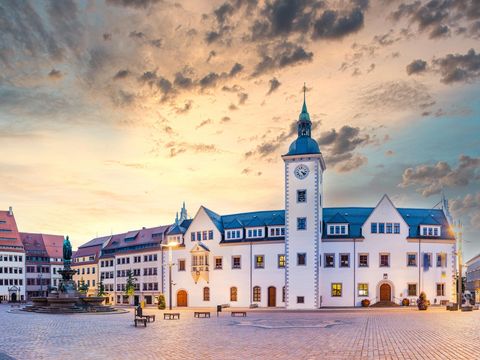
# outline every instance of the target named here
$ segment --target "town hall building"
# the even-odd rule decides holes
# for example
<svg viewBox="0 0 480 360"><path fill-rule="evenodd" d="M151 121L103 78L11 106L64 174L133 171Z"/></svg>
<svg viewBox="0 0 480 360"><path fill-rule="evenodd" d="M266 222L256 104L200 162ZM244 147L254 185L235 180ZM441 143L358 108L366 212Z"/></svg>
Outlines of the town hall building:
<svg viewBox="0 0 480 360"><path fill-rule="evenodd" d="M112 302L120 303L145 301L155 303L159 294L164 293L168 305L171 299L172 307L211 307L226 303L232 307L284 307L288 309L314 309L322 307L343 307L360 306L363 299L369 299L371 303L400 304L404 298L414 301L423 290L432 304L441 304L455 299L455 257L456 245L446 199L438 209L397 208L386 194L382 196L375 207L323 207L323 179L327 167L318 144L311 136L312 123L304 101L297 124L298 136L283 156L285 184L285 209L221 215L203 206L198 209L193 218L189 218L184 205L174 224L114 235L92 242L99 245L98 257L100 280L109 284ZM138 285L132 300L124 293L125 275L127 268L135 272Z"/></svg>

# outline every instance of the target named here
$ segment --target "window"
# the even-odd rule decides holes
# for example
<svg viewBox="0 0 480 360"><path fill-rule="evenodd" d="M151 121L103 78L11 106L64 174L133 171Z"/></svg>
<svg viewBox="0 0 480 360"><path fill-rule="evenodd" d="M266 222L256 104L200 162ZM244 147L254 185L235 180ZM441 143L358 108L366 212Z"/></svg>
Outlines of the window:
<svg viewBox="0 0 480 360"><path fill-rule="evenodd" d="M331 296L334 297L341 297L342 295L342 284L340 283L332 283L331 286Z"/></svg>
<svg viewBox="0 0 480 360"><path fill-rule="evenodd" d="M390 266L389 259L389 254L380 254L380 267L388 267Z"/></svg>
<svg viewBox="0 0 480 360"><path fill-rule="evenodd" d="M349 254L340 254L340 267L349 267Z"/></svg>
<svg viewBox="0 0 480 360"><path fill-rule="evenodd" d="M304 302L304 296L297 296L297 303L299 304L303 304Z"/></svg>
<svg viewBox="0 0 480 360"><path fill-rule="evenodd" d="M371 233L377 233L377 223L371 223Z"/></svg>
<svg viewBox="0 0 480 360"><path fill-rule="evenodd" d="M209 287L204 287L203 290L203 301L210 301L210 291Z"/></svg>
<svg viewBox="0 0 480 360"><path fill-rule="evenodd" d="M331 268L335 267L335 255L333 254L325 254L324 257L325 257L324 266L326 268Z"/></svg>
<svg viewBox="0 0 480 360"><path fill-rule="evenodd" d="M178 271L185 271L186 268L185 259L179 259L178 262Z"/></svg>
<svg viewBox="0 0 480 360"><path fill-rule="evenodd" d="M307 226L306 222L306 218L302 217L298 218L297 219L297 230L306 230L306 226Z"/></svg>
<svg viewBox="0 0 480 360"><path fill-rule="evenodd" d="M417 284L408 284L408 296L417 296Z"/></svg>
<svg viewBox="0 0 480 360"><path fill-rule="evenodd" d="M423 267L426 269L432 266L432 254L430 253L423 253Z"/></svg>
<svg viewBox="0 0 480 360"><path fill-rule="evenodd" d="M300 266L305 266L306 264L306 253L297 253L297 265Z"/></svg>
<svg viewBox="0 0 480 360"><path fill-rule="evenodd" d="M391 223L387 223L386 226L386 233L389 234L393 233L393 224Z"/></svg>
<svg viewBox="0 0 480 360"><path fill-rule="evenodd" d="M394 223L394 233L396 234L400 234L400 223Z"/></svg>
<svg viewBox="0 0 480 360"><path fill-rule="evenodd" d="M368 283L359 283L358 286L358 296L367 297L368 295Z"/></svg>
<svg viewBox="0 0 480 360"><path fill-rule="evenodd" d="M203 240L207 240L207 231L203 231Z"/></svg>
<svg viewBox="0 0 480 360"><path fill-rule="evenodd" d="M192 232L191 235L191 241L195 241L195 232Z"/></svg>
<svg viewBox="0 0 480 360"><path fill-rule="evenodd" d="M285 255L283 254L279 254L278 257L278 267L281 268L285 268Z"/></svg>
<svg viewBox="0 0 480 360"><path fill-rule="evenodd" d="M385 224L383 223L379 223L379 233L385 233Z"/></svg>
<svg viewBox="0 0 480 360"><path fill-rule="evenodd" d="M215 269L220 270L223 268L223 258L221 257L215 257Z"/></svg>
<svg viewBox="0 0 480 360"><path fill-rule="evenodd" d="M445 283L437 283L436 286L436 290L437 296L445 296Z"/></svg>
<svg viewBox="0 0 480 360"><path fill-rule="evenodd" d="M264 255L255 255L255 268L259 269L263 269L265 264L264 263Z"/></svg>
<svg viewBox="0 0 480 360"><path fill-rule="evenodd" d="M416 267L417 265L416 253L408 253L407 256L407 266L412 267Z"/></svg>
<svg viewBox="0 0 480 360"><path fill-rule="evenodd" d="M438 253L437 256L437 267L446 267L447 265L447 254L445 253Z"/></svg>
<svg viewBox="0 0 480 360"><path fill-rule="evenodd" d="M237 288L235 287L231 287L230 290L230 301L232 302L236 302L237 300Z"/></svg>
<svg viewBox="0 0 480 360"><path fill-rule="evenodd" d="M306 202L306 190L297 190L297 202L302 203Z"/></svg>
<svg viewBox="0 0 480 360"><path fill-rule="evenodd" d="M209 230L211 231L208 231L208 238L209 240L213 240L213 230Z"/></svg>
<svg viewBox="0 0 480 360"><path fill-rule="evenodd" d="M232 256L232 269L240 269L241 267L241 257L239 256Z"/></svg>
<svg viewBox="0 0 480 360"><path fill-rule="evenodd" d="M253 301L256 302L260 302L261 300L261 288L259 286L255 286L253 289Z"/></svg>
<svg viewBox="0 0 480 360"><path fill-rule="evenodd" d="M201 232L197 232L196 235L197 233L196 237L197 241L201 241L202 237L201 239Z"/></svg>
<svg viewBox="0 0 480 360"><path fill-rule="evenodd" d="M359 267L367 267L369 266L368 255L369 254L359 254Z"/></svg>

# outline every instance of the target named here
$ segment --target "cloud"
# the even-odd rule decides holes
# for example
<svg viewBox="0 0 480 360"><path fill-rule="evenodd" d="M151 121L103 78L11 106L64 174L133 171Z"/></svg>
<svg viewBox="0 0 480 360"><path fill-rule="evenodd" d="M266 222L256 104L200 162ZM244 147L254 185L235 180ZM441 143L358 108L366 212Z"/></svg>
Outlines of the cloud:
<svg viewBox="0 0 480 360"><path fill-rule="evenodd" d="M322 38L329 39L340 39L352 33L359 31L364 26L364 15L362 9L356 8L349 13L343 14L335 10L326 10L319 19L315 21L314 25L313 38L318 39Z"/></svg>
<svg viewBox="0 0 480 360"><path fill-rule="evenodd" d="M187 113L191 110L193 102L191 101L193 100L187 100L183 106L184 107L178 108L178 106L175 110L177 114L182 114Z"/></svg>
<svg viewBox="0 0 480 360"><path fill-rule="evenodd" d="M60 70L52 69L48 74L48 76L50 79L57 80L61 79L63 76L62 72Z"/></svg>
<svg viewBox="0 0 480 360"><path fill-rule="evenodd" d="M446 84L449 84L457 82L470 82L480 77L480 54L477 54L474 49L470 49L466 54L449 54L442 58L433 59L432 63L436 70L440 73L442 77L441 81Z"/></svg>
<svg viewBox="0 0 480 360"><path fill-rule="evenodd" d="M120 70L114 75L113 79L116 80L123 79L127 78L130 74L130 71L127 69L123 69L125 70Z"/></svg>
<svg viewBox="0 0 480 360"><path fill-rule="evenodd" d="M129 37L141 39L143 39L147 36L142 32L132 31L131 33L130 31Z"/></svg>
<svg viewBox="0 0 480 360"><path fill-rule="evenodd" d="M244 68L245 67L241 64L237 62L237 64L236 62L230 71L229 74L230 77L232 77L236 75L241 72Z"/></svg>
<svg viewBox="0 0 480 360"><path fill-rule="evenodd" d="M211 87L215 87L217 83L217 81L220 77L219 74L218 74L214 72L210 72L210 73L203 77L199 82L200 87L203 89Z"/></svg>
<svg viewBox="0 0 480 360"><path fill-rule="evenodd" d="M455 218L466 217L470 218L470 225L477 229L480 229L480 191L475 194L467 194L464 198L460 198L454 199L449 201L449 209Z"/></svg>
<svg viewBox="0 0 480 360"><path fill-rule="evenodd" d="M360 93L358 100L366 107L375 111L385 110L386 109L390 110L423 109L430 107L435 103L426 86L416 81L408 81L401 80L397 81L390 81L382 83L376 83L366 86Z"/></svg>
<svg viewBox="0 0 480 360"><path fill-rule="evenodd" d="M210 119L207 119L203 121L197 126L196 125L196 129L198 129L205 126L209 124L211 124L214 122Z"/></svg>
<svg viewBox="0 0 480 360"><path fill-rule="evenodd" d="M326 155L326 164L333 167L339 172L346 172L351 171L367 163L367 159L362 155L355 153L355 151L358 147L362 147L372 143L373 142L369 134L361 134L360 128L346 125L337 130L333 129L323 133L318 140L318 143L322 150Z"/></svg>
<svg viewBox="0 0 480 360"><path fill-rule="evenodd" d="M222 123L226 123L232 120L231 119L231 118L227 116L223 116L225 117L222 117L221 121Z"/></svg>
<svg viewBox="0 0 480 360"><path fill-rule="evenodd" d="M189 89L193 87L194 83L192 78L186 76L180 72L178 72L175 74L174 85L176 86L183 89Z"/></svg>
<svg viewBox="0 0 480 360"><path fill-rule="evenodd" d="M453 188L460 187L464 187L480 179L480 157L474 158L462 154L459 158L459 163L457 167L453 169L446 161L440 161L433 165L422 164L415 167L405 169L402 178L402 182L398 185L404 188L412 186L416 186L416 191L420 193L425 197L440 193L441 190L448 187Z"/></svg>
<svg viewBox="0 0 480 360"><path fill-rule="evenodd" d="M178 143L174 142L168 142L165 146L168 150L171 157L175 157L179 155L188 151L199 154L202 153L214 153L219 152L218 148L212 144L194 143L194 144L183 142Z"/></svg>
<svg viewBox="0 0 480 360"><path fill-rule="evenodd" d="M279 80L275 77L269 80L269 89L267 95L269 95L278 89L281 84Z"/></svg>
<svg viewBox="0 0 480 360"><path fill-rule="evenodd" d="M307 62L312 62L314 53L306 50L301 46L287 41L283 41L276 44L270 48L265 48L263 47L259 48L260 56L260 61L256 66L252 76L256 77L265 73L270 72L276 69L292 66Z"/></svg>
<svg viewBox="0 0 480 360"><path fill-rule="evenodd" d="M157 3L162 2L162 0L107 0L107 4L112 5L127 7L129 7L137 9L145 9L152 6Z"/></svg>
<svg viewBox="0 0 480 360"><path fill-rule="evenodd" d="M247 99L248 99L248 94L246 93L241 92L237 93L237 95L239 99L239 105L244 105Z"/></svg>
<svg viewBox="0 0 480 360"><path fill-rule="evenodd" d="M444 25L438 25L432 30L429 36L432 39L448 36L450 34L450 30L448 26Z"/></svg>
<svg viewBox="0 0 480 360"><path fill-rule="evenodd" d="M411 63L407 65L406 70L408 75L417 74L421 73L425 71L426 71L427 63L426 61L419 59L412 61Z"/></svg>

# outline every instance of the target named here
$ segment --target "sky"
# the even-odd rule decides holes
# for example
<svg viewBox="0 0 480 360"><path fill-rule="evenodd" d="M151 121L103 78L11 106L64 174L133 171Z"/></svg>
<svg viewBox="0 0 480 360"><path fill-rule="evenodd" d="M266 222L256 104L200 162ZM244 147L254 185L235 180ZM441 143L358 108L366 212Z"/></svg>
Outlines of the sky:
<svg viewBox="0 0 480 360"><path fill-rule="evenodd" d="M0 1L0 208L13 207L20 231L69 235L74 248L97 236L171 223L184 200L192 217L202 204L220 214L284 208L283 162L281 158L296 135L295 124L302 106L304 82L308 109L313 123L312 135L318 142L328 165L323 181L325 206L375 206L385 192L398 207L432 208L440 201L442 189L449 201L452 214L464 224L465 259L480 253L480 120L480 3L474 0L364 0L344 1L282 0L165 1L160 0L24 1Z"/></svg>

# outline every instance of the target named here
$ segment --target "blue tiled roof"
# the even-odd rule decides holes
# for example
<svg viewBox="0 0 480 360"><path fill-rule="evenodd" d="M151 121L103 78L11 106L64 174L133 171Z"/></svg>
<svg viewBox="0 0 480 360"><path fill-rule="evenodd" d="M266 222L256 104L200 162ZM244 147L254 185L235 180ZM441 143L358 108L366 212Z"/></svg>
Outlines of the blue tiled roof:
<svg viewBox="0 0 480 360"><path fill-rule="evenodd" d="M318 144L315 140L311 138L306 136L302 136L293 141L289 148L287 155L291 155L314 154L320 154L320 149Z"/></svg>
<svg viewBox="0 0 480 360"><path fill-rule="evenodd" d="M408 236L418 238L425 238L420 235L420 225L441 225L441 238L446 239L455 239L454 235L451 230L447 219L442 209L423 209L399 208L398 210L411 229ZM430 237L424 237L427 238L432 238Z"/></svg>
<svg viewBox="0 0 480 360"><path fill-rule="evenodd" d="M207 213L212 219L215 225L219 230L253 226L260 226L285 225L285 211L281 210L263 211L226 215L221 216L206 208ZM449 228L448 221L442 209L423 209L399 208L397 209L409 227L409 237L416 238L421 238L419 226L423 224L428 225L433 224L441 226L441 239L455 239ZM349 223L349 231L348 238L362 238L361 228L372 212L376 208L370 207L333 207L333 208L323 208L324 227L328 223ZM322 233L324 238L330 238L325 230ZM334 236L331 238L338 238L338 236Z"/></svg>
<svg viewBox="0 0 480 360"><path fill-rule="evenodd" d="M183 229L178 225L175 224L168 230L167 235L176 235L183 234L185 231L184 227Z"/></svg>
<svg viewBox="0 0 480 360"><path fill-rule="evenodd" d="M341 219L342 223L349 223L349 233L347 237L352 238L358 238L362 236L361 231L362 226L365 222L371 213L375 209L370 207L346 207L344 208L324 208L323 211L324 225L324 229L322 232L322 238L331 238L327 235L327 231L325 229L325 222L335 222L329 220L334 218ZM332 238L336 238L339 236L332 236Z"/></svg>
<svg viewBox="0 0 480 360"><path fill-rule="evenodd" d="M334 216L329 219L326 219L324 216L324 221L327 223L338 223L336 224L343 223L348 223L344 216L337 212Z"/></svg>

